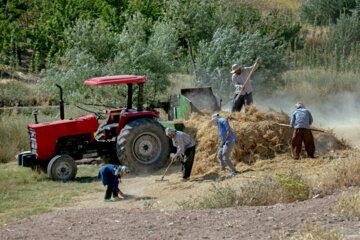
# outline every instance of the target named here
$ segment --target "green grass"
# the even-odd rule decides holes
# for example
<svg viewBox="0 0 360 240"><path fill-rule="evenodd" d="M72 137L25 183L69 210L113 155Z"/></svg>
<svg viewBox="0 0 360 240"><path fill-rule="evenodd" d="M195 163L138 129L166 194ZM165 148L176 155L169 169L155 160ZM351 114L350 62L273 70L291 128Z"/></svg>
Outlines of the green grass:
<svg viewBox="0 0 360 240"><path fill-rule="evenodd" d="M29 168L18 167L15 163L0 164L0 225L31 216L52 211L58 208L69 206L76 202L76 197L103 191L103 187L96 178L98 172L99 166L79 166L77 176L74 181L65 183L49 180L45 174L39 174L33 171Z"/></svg>
<svg viewBox="0 0 360 240"><path fill-rule="evenodd" d="M199 196L192 196L185 200L176 203L180 209L186 210L193 209L212 209L232 207L243 206L256 206L273 205L279 203L287 203L297 201L302 201L308 199L309 193L305 184L299 175L292 173L287 173L280 176L277 175L267 174L257 179L246 181L244 181L242 185L237 187L231 186L218 182L212 185L207 194Z"/></svg>
<svg viewBox="0 0 360 240"><path fill-rule="evenodd" d="M0 117L0 163L8 162L14 160L15 160L15 155L18 153L28 149L29 147L29 137L27 131L27 124L34 121L29 116L15 117L12 116L8 117L2 116L4 117Z"/></svg>
<svg viewBox="0 0 360 240"><path fill-rule="evenodd" d="M352 72L348 72L344 73L327 70L327 71L321 68L314 69L306 68L301 69L293 70L283 72L276 95L292 96L296 99L303 99L320 98L333 95L340 92L356 92L359 88L360 75Z"/></svg>
<svg viewBox="0 0 360 240"><path fill-rule="evenodd" d="M15 80L0 80L0 106L18 106L16 105L24 106L39 105L46 100L42 98L42 97L38 95L38 89L36 85L27 83L21 81Z"/></svg>

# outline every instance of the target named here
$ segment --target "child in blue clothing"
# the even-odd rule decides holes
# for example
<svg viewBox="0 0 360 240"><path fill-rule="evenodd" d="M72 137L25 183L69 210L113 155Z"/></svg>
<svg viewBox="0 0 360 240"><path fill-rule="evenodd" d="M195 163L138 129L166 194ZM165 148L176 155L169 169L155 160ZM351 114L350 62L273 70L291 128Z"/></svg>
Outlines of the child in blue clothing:
<svg viewBox="0 0 360 240"><path fill-rule="evenodd" d="M129 170L126 166L115 165L111 164L107 164L100 169L98 176L98 178L102 180L103 184L108 187L107 188L105 194L105 202L110 202L111 200L111 195L113 195L115 201L119 199L118 194L119 194L123 197L125 196L122 191L118 188L118 185L121 181L121 177L125 177L130 171Z"/></svg>

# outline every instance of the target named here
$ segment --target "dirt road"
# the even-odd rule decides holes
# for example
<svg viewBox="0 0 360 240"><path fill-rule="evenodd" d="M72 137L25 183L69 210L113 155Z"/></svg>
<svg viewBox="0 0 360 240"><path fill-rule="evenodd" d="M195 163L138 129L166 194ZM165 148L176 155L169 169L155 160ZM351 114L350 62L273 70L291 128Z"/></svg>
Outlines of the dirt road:
<svg viewBox="0 0 360 240"><path fill-rule="evenodd" d="M314 199L303 202L288 204L278 204L273 206L251 207L247 206L236 208L209 210L174 211L168 210L144 210L132 209L126 210L114 208L72 209L65 209L42 215L32 217L7 225L0 228L1 239L121 239L253 239L277 239L281 236L289 237L302 227L317 226L325 227L325 231L336 230L348 239L360 239L360 221L342 221L330 215L335 202L335 196L329 196L322 199Z"/></svg>
<svg viewBox="0 0 360 240"><path fill-rule="evenodd" d="M223 177L227 174L202 176L201 178L193 177L190 182L180 182L181 176L178 165L171 168L169 175L164 179L168 181L158 182L163 170L159 170L155 175L126 177L120 187L129 197L120 201L107 203L103 202L104 189L99 181L99 193L80 198L75 205L70 208L62 209L49 213L30 217L1 227L0 232L1 239L136 239L279 239L279 236L290 237L305 228L322 229L326 232L333 230L349 239L360 239L360 224L359 219L355 221L344 221L333 216L333 208L335 208L337 195L288 204L278 204L271 206L250 207L246 206L235 208L208 210L180 210L176 202L187 199L191 195L196 196L208 193L209 187L215 182L215 178ZM296 162L285 158L277 158L273 160L258 162L250 167L257 171L250 171L229 179L224 179L220 182L236 188L253 176L276 169L280 172L282 168L306 169L311 165L314 172L318 172L320 168L327 167L321 159L304 159ZM245 164L236 166L238 170L243 171L250 166ZM353 193L360 189L351 189Z"/></svg>

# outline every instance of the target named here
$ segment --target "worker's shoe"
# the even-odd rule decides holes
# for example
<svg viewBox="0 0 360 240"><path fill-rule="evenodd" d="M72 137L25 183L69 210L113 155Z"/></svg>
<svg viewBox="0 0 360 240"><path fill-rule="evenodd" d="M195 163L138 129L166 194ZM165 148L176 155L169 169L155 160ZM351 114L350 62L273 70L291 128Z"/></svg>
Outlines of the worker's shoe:
<svg viewBox="0 0 360 240"><path fill-rule="evenodd" d="M104 202L111 202L111 199L104 199Z"/></svg>
<svg viewBox="0 0 360 240"><path fill-rule="evenodd" d="M186 178L182 178L181 181L183 182L187 182L189 180Z"/></svg>
<svg viewBox="0 0 360 240"><path fill-rule="evenodd" d="M230 177L235 177L237 175L236 172L232 172L229 176Z"/></svg>

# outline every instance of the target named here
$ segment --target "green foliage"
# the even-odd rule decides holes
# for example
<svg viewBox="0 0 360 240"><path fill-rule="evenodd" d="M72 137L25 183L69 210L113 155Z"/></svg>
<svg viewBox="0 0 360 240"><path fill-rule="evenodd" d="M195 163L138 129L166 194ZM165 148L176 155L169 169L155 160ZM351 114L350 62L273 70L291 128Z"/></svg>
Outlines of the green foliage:
<svg viewBox="0 0 360 240"><path fill-rule="evenodd" d="M211 39L212 35L216 29L220 16L216 14L216 2L209 0L199 0L187 1L171 0L166 2L164 16L165 21L169 23L177 32L178 38L184 41L184 46L189 45L197 46L198 42L202 40L207 40Z"/></svg>
<svg viewBox="0 0 360 240"><path fill-rule="evenodd" d="M193 209L212 209L232 207L239 205L237 200L238 196L235 190L231 187L227 185L223 185L218 182L217 183L213 183L207 195L201 198L196 198L190 197L190 199L177 202L176 203L180 209L186 210Z"/></svg>
<svg viewBox="0 0 360 240"><path fill-rule="evenodd" d="M291 48L293 49L295 48L294 44L297 44L296 48L301 48L304 44L302 39L299 34L301 29L301 26L299 22L294 22L294 18L292 13L290 10L283 12L285 13L280 13L278 9L275 9L269 13L258 22L253 25L255 25L255 29L272 40L276 41L276 46L286 44L290 42L291 44Z"/></svg>
<svg viewBox="0 0 360 240"><path fill-rule="evenodd" d="M66 50L72 49L76 49L80 52L85 52L92 56L99 62L105 62L109 59L112 59L116 53L118 41L119 41L120 35L114 32L112 32L110 26L102 20L98 19L94 21L88 20L83 20L79 19L74 26L69 28L65 29L63 36L64 36L64 46Z"/></svg>
<svg viewBox="0 0 360 240"><path fill-rule="evenodd" d="M127 13L130 15L133 15L137 13L140 13L147 18L148 18L155 22L156 21L161 17L163 16L163 11L162 6L163 8L164 1L160 0L133 0L129 2Z"/></svg>
<svg viewBox="0 0 360 240"><path fill-rule="evenodd" d="M300 176L295 174L291 172L287 174L279 173L275 174L279 177L279 183L286 188L289 193L294 199L294 200L298 200L302 201L308 199L310 195L309 190L309 188L306 183L302 180Z"/></svg>
<svg viewBox="0 0 360 240"><path fill-rule="evenodd" d="M322 25L330 23L335 23L339 17L341 13L345 13L347 15L351 15L352 10L356 9L356 0L308 0L301 4L300 9L300 17L302 21L312 24L318 25L318 24Z"/></svg>
<svg viewBox="0 0 360 240"><path fill-rule="evenodd" d="M1 81L0 86L0 106L12 106L16 105L21 106L26 106L33 105L37 103L37 92L34 86L30 84L27 84L23 82L14 80L11 80L11 81L3 83Z"/></svg>
<svg viewBox="0 0 360 240"><path fill-rule="evenodd" d="M280 55L281 47L275 47L276 42L260 34L260 32L248 33L241 35L238 33L235 27L227 27L225 28L221 28L216 31L211 41L207 42L201 42L200 44L198 56L196 60L199 67L200 77L198 86L210 86L218 91L216 93L223 97L229 96L232 92L231 75L229 71L233 63L240 63L244 66L249 66L253 65L256 58L260 56L261 57L261 61L258 72L262 72L263 78L259 79L253 78L254 84L259 84L261 80L268 82L285 68L285 59Z"/></svg>
<svg viewBox="0 0 360 240"><path fill-rule="evenodd" d="M0 139L0 163L3 163L15 160L15 155L20 152L26 150L29 146L28 134L26 130L27 128L27 123L34 121L28 117L23 118L15 117L0 117L0 133L2 137Z"/></svg>
<svg viewBox="0 0 360 240"><path fill-rule="evenodd" d="M147 42L145 29L147 20L140 15L135 15L132 20L127 23L125 28L120 37L119 50L113 60L108 66L109 71L109 75L126 74L145 75L148 81L145 85L145 100L153 100L165 91L167 86L169 85L168 74L173 71L174 59L177 43L175 32L170 25L163 22L157 22L154 27L154 32Z"/></svg>
<svg viewBox="0 0 360 240"><path fill-rule="evenodd" d="M306 200L309 196L309 192L308 188L301 178L292 173L289 175L281 174L277 174L277 178L273 175L266 175L260 178L243 182L239 189L236 190L231 186L217 182L213 184L206 195L193 197L177 202L176 203L180 209L186 210L193 209L202 209L221 208L241 206L258 206L273 205L279 203L286 203L293 202L297 200Z"/></svg>
<svg viewBox="0 0 360 240"><path fill-rule="evenodd" d="M221 17L219 22L218 27L223 27L232 25L236 27L241 33L244 33L252 30L253 26L261 21L261 14L260 9L253 7L252 3L242 1L240 2L235 2L231 0L222 0L218 1L217 10L217 15Z"/></svg>
<svg viewBox="0 0 360 240"><path fill-rule="evenodd" d="M112 106L120 105L120 101L124 101L126 96L126 86L113 86L91 87L83 85L83 82L89 78L108 75L130 74L146 76L148 81L145 85L145 95L147 99L153 99L164 91L168 85L167 74L171 72L174 64L174 56L176 49L177 43L174 31L168 24L161 22L157 22L154 27L153 34L147 40L146 30L150 22L140 14L136 14L132 19L128 21L124 29L121 34L114 33L102 20L88 21L79 20L75 26L66 30L64 34L67 52L60 59L60 64L53 64L51 68L46 71L46 75L42 82L42 86L44 90L49 90L53 93L57 93L56 83L64 87L65 92L68 101L76 101L88 99L106 104Z"/></svg>
<svg viewBox="0 0 360 240"><path fill-rule="evenodd" d="M351 16L345 14L341 14L339 18L335 24L331 24L329 28L328 37L328 43L330 47L341 46L345 46L345 54L350 54L352 44L355 43L357 44L360 43L360 25L359 12L355 11Z"/></svg>

